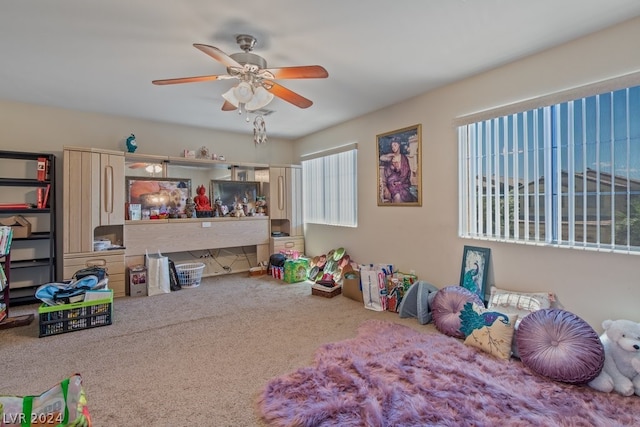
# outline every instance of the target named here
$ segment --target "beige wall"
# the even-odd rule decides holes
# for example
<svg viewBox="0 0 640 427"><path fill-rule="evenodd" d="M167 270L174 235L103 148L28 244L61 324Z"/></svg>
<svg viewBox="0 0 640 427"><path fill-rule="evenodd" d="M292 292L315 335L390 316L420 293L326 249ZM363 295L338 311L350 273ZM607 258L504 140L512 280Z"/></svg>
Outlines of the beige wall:
<svg viewBox="0 0 640 427"><path fill-rule="evenodd" d="M183 148L196 149L203 145L233 161L286 164L297 163L299 155L352 142L358 142L358 189L359 223L357 229L309 225L306 229L307 254L315 255L343 245L356 261L363 263L391 262L404 271L414 269L420 278L440 287L458 283L464 244L492 248L490 282L504 288L530 291L549 290L555 292L566 308L582 317L598 330L603 319L625 318L639 321L640 281L636 272L639 258L634 256L468 240L457 238L457 151L456 130L452 123L455 117L594 82L640 70L640 57L637 53L637 42L640 38L640 18L616 27L519 61L304 138L294 143L284 140L270 139L266 145L254 146L250 132L240 135L125 118L0 101L0 148L7 150L44 151L61 154L63 145L71 145L123 150L125 138L132 132L136 134L140 153L178 155ZM419 208L399 207L377 207L376 202L376 135L419 123L423 125L422 146L423 206Z"/></svg>
<svg viewBox="0 0 640 427"><path fill-rule="evenodd" d="M465 80L302 139L296 146L297 156L350 142L358 142L358 227L354 229L308 225L306 229L306 252L315 255L343 245L356 261L363 263L392 263L404 272L414 268L420 278L439 287L459 283L463 245L490 247L492 251L490 282L500 287L525 291L554 291L565 308L584 318L600 332L603 319L623 318L640 321L640 279L637 272L640 257L634 256L461 239L457 234L457 134L452 122L456 117L595 82L640 70L640 57L637 53L637 42L640 38L640 18L613 28ZM423 207L378 207L376 201L376 134L422 123L422 141Z"/></svg>
<svg viewBox="0 0 640 427"><path fill-rule="evenodd" d="M292 141L270 137L267 144L256 145L253 141L253 129L248 127L246 135L193 127L181 126L136 119L68 110L0 100L0 149L6 150L51 152L61 156L63 145L91 147L125 151L125 140L131 133L135 133L138 146L137 153L177 156L181 156L183 148L195 150L202 146L208 147L211 153L223 154L228 162L274 163L285 164L292 162Z"/></svg>
<svg viewBox="0 0 640 427"><path fill-rule="evenodd" d="M0 150L50 152L57 156L57 175L58 183L56 197L57 206L62 206L62 156L63 146L80 146L125 151L125 140L131 133L135 133L138 146L137 153L177 156L181 155L183 149L195 150L202 146L208 147L210 152L224 155L227 161L272 164L286 164L292 162L293 142L270 137L267 144L255 145L253 141L253 130L249 128L246 135L215 131L201 128L180 126L114 116L67 110L0 100ZM62 235L62 211L58 209L57 224L58 237ZM58 256L58 272L61 277L62 257ZM58 238L58 254L62 254L62 239Z"/></svg>

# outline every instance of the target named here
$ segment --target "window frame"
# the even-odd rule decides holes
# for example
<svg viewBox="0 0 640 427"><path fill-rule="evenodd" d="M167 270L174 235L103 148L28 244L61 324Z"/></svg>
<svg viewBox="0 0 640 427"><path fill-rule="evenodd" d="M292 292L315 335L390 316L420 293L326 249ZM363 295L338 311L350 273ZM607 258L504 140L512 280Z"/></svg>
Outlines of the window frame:
<svg viewBox="0 0 640 427"><path fill-rule="evenodd" d="M304 223L344 227L357 227L358 223L357 172L357 144L354 143L302 156L302 191L303 219Z"/></svg>
<svg viewBox="0 0 640 427"><path fill-rule="evenodd" d="M640 147L640 114L629 114L632 91L635 113L640 112L640 72L623 77L577 89L457 119L459 152L459 216L458 233L460 237L604 251L640 254L640 240L637 236L632 241L631 221L640 221L640 203L635 213L631 202L640 200L639 177L630 175L629 151ZM513 141L532 132L538 133L527 142L542 144L542 169L538 164L534 169L535 174L524 172L526 186L519 182L518 166L528 167L531 163L526 157L530 150L525 137L524 147L508 139L504 133L513 132ZM614 114L614 98L624 91L626 98L626 132L614 132L619 120ZM626 166L626 189L621 182L625 182L614 168L618 157L616 145L626 144L627 157ZM627 200L619 204L626 209L626 239L617 237L620 215L616 209L617 199ZM595 208L596 240L591 242L587 236L587 224ZM595 168L587 168L587 144L595 144ZM590 140L587 136L588 120L597 121L595 128L600 134ZM597 102L596 117L588 117L586 102ZM595 174L595 193L588 189L589 174ZM520 235L520 218L524 215L524 235ZM609 158L612 170L607 174L606 163ZM500 158L505 152L512 154L511 164L508 157ZM518 156L518 151L524 151L525 162ZM535 219L531 222L528 215L533 209ZM477 127L486 128L486 134L479 132ZM610 224L607 231L602 225L605 221ZM611 182L609 190L605 192L607 180ZM575 159L579 156L584 156L581 164ZM507 194L499 188L511 188ZM532 114L535 119L525 123ZM541 127L536 120L544 121ZM609 236L601 235L603 229ZM626 190L620 194L619 187ZM598 157L602 149L602 159Z"/></svg>

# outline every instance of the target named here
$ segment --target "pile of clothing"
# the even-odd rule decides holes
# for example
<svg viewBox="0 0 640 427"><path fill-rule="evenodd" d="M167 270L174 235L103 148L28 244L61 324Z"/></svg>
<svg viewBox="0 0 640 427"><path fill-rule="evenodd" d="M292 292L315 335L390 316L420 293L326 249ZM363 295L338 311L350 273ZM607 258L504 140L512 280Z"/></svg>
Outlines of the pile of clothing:
<svg viewBox="0 0 640 427"><path fill-rule="evenodd" d="M87 291L106 289L108 288L108 275L105 268L99 267L91 267L80 270L75 273L70 281L59 283L50 283L39 286L35 293L35 297L39 299L46 304L51 306L74 303L83 301Z"/></svg>

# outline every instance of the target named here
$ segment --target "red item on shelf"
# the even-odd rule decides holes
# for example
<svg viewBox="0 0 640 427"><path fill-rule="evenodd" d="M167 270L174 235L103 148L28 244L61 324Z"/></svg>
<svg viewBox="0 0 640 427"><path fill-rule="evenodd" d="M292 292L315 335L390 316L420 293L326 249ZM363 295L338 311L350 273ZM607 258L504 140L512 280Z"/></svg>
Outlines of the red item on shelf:
<svg viewBox="0 0 640 427"><path fill-rule="evenodd" d="M45 187L38 188L37 191L37 208L40 209L46 209L49 201L50 184Z"/></svg>
<svg viewBox="0 0 640 427"><path fill-rule="evenodd" d="M47 158L41 157L38 158L37 169L37 177L38 181L44 181L46 180L47 172L47 162L48 162Z"/></svg>
<svg viewBox="0 0 640 427"><path fill-rule="evenodd" d="M3 203L5 204L0 204L0 209L27 209L32 208L32 205L24 203L13 203L15 204L7 203Z"/></svg>

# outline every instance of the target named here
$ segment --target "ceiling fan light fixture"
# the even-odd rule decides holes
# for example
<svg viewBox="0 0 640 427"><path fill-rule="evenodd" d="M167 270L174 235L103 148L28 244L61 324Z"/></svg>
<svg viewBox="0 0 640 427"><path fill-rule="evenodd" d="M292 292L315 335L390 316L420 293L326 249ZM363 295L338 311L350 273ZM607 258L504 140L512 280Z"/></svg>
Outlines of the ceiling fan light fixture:
<svg viewBox="0 0 640 427"><path fill-rule="evenodd" d="M245 105L246 110L251 111L257 110L262 108L269 104L273 99L274 95L261 86L259 86L255 89L253 98L248 102Z"/></svg>
<svg viewBox="0 0 640 427"><path fill-rule="evenodd" d="M254 89L252 85L248 82L242 81L233 89L233 93L235 97L238 101L240 103L246 104L252 100L254 95Z"/></svg>
<svg viewBox="0 0 640 427"><path fill-rule="evenodd" d="M151 174L153 174L158 173L162 171L162 166L159 164L150 164L145 167L145 171Z"/></svg>
<svg viewBox="0 0 640 427"><path fill-rule="evenodd" d="M225 100L237 108L240 103L236 97L235 96L234 91L235 87L233 87L226 92L221 96L225 99Z"/></svg>
<svg viewBox="0 0 640 427"><path fill-rule="evenodd" d="M261 86L254 88L249 82L240 82L238 85L230 89L222 95L223 98L237 108L243 109L247 111L252 111L260 109L266 106L274 99L274 95ZM250 94L250 97L245 95Z"/></svg>

